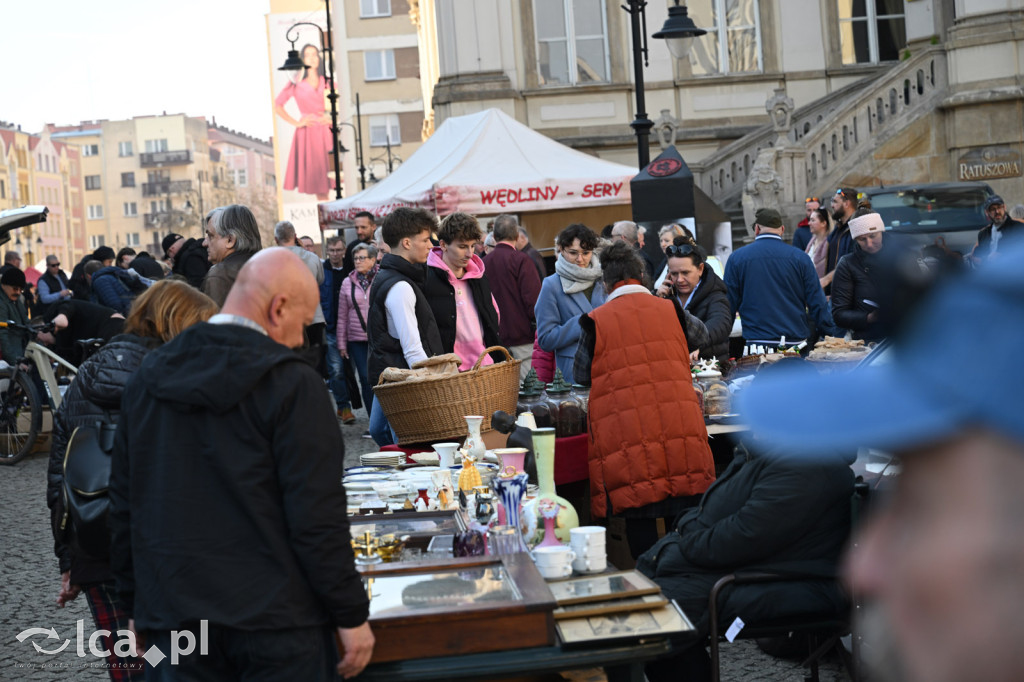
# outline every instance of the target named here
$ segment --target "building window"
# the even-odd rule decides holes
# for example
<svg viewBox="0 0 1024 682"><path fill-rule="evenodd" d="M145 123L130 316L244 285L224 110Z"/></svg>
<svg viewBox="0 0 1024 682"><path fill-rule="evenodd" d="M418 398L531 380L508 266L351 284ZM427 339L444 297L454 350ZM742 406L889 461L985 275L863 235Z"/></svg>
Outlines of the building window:
<svg viewBox="0 0 1024 682"><path fill-rule="evenodd" d="M759 0L690 0L687 5L696 25L706 29L708 34L694 40L690 58L694 75L700 75L757 72L762 70Z"/></svg>
<svg viewBox="0 0 1024 682"><path fill-rule="evenodd" d="M384 17L391 16L391 11L390 0L360 0L360 18Z"/></svg>
<svg viewBox="0 0 1024 682"><path fill-rule="evenodd" d="M84 177L85 183L85 190L97 190L101 189L101 175L88 175Z"/></svg>
<svg viewBox="0 0 1024 682"><path fill-rule="evenodd" d="M389 143L394 146L400 144L401 140L399 121L398 115L394 114L369 116L370 147L378 147L385 146Z"/></svg>
<svg viewBox="0 0 1024 682"><path fill-rule="evenodd" d="M264 185L270 187L274 187L276 183L276 179L274 174L269 173L265 173L264 180Z"/></svg>
<svg viewBox="0 0 1024 682"><path fill-rule="evenodd" d="M89 145L84 145L82 148L83 156L95 156L99 155L99 148L97 144L93 144Z"/></svg>
<svg viewBox="0 0 1024 682"><path fill-rule="evenodd" d="M365 81L388 80L395 79L395 71L394 52L391 48L386 50L370 51L364 51L365 71Z"/></svg>
<svg viewBox="0 0 1024 682"><path fill-rule="evenodd" d="M120 157L128 157L133 156L133 145L131 141L123 141L118 143L118 152Z"/></svg>
<svg viewBox="0 0 1024 682"><path fill-rule="evenodd" d="M1 179L0 180L0 199L5 199L6 197L6 190L5 181Z"/></svg>
<svg viewBox="0 0 1024 682"><path fill-rule="evenodd" d="M537 38L538 72L540 85L569 85L608 82L610 70L605 3L600 0L540 0L534 2L535 29Z"/></svg>
<svg viewBox="0 0 1024 682"><path fill-rule="evenodd" d="M903 0L838 0L838 8L842 64L874 63L898 60L900 51L906 44L906 33Z"/></svg>
<svg viewBox="0 0 1024 682"><path fill-rule="evenodd" d="M90 220L95 219L103 219L103 205L88 205L88 217Z"/></svg>
<svg viewBox="0 0 1024 682"><path fill-rule="evenodd" d="M151 213L164 213L167 209L167 201L164 199L160 199L162 200L151 201Z"/></svg>
<svg viewBox="0 0 1024 682"><path fill-rule="evenodd" d="M93 250L105 245L105 240L104 236L100 235L91 235L90 238L90 248Z"/></svg>
<svg viewBox="0 0 1024 682"><path fill-rule="evenodd" d="M135 177L134 172L125 172L121 174L121 187L135 187Z"/></svg>
<svg viewBox="0 0 1024 682"><path fill-rule="evenodd" d="M124 202L123 206L124 210L124 217L134 217L138 215L136 202Z"/></svg>
<svg viewBox="0 0 1024 682"><path fill-rule="evenodd" d="M166 139L145 140L145 153L155 153L168 151L168 144Z"/></svg>
<svg viewBox="0 0 1024 682"><path fill-rule="evenodd" d="M136 247L140 245L140 233L134 232L136 233L126 233L126 246Z"/></svg>
<svg viewBox="0 0 1024 682"><path fill-rule="evenodd" d="M247 178L247 173L246 169L238 169L236 172L236 179L235 177L236 186L241 187L248 187Z"/></svg>

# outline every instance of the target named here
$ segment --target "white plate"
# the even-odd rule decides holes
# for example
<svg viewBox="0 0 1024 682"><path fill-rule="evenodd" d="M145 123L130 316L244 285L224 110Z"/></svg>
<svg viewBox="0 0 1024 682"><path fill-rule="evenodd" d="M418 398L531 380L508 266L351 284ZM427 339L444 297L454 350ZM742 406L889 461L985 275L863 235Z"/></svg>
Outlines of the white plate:
<svg viewBox="0 0 1024 682"><path fill-rule="evenodd" d="M355 474L347 475L343 478L343 482L384 481L391 479L394 474L392 473L361 473L359 474Z"/></svg>

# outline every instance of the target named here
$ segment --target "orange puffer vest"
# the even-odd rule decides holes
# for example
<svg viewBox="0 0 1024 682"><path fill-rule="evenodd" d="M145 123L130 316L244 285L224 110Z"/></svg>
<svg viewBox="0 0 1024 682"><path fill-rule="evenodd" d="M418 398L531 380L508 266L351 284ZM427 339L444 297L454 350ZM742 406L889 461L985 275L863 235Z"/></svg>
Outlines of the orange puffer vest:
<svg viewBox="0 0 1024 682"><path fill-rule="evenodd" d="M615 511L645 506L671 497L696 495L704 492L714 480L714 465L701 409L693 389L687 343L672 302L655 297L641 287L627 285L615 291L606 303L589 313L597 328L589 407L590 438L589 463L592 514L602 518Z"/></svg>

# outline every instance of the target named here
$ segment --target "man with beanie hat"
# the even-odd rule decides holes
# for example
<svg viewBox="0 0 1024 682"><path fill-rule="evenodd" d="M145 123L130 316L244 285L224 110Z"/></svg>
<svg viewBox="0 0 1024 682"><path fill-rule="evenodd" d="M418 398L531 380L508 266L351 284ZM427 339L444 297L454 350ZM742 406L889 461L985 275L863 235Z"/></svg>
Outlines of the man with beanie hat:
<svg viewBox="0 0 1024 682"><path fill-rule="evenodd" d="M856 632L865 638L863 647L897 679L934 682L1013 682L1024 679L1024 621L1019 610L1024 596L1024 431L1019 390L1024 381L1024 356L1018 351L1024 323L1024 247L1007 243L999 258L942 284L910 318L884 360L843 373L820 374L808 367L789 367L758 378L737 397L739 409L757 440L788 455L818 461L831 454L868 449L897 455L900 474L883 476L891 489L850 546L846 577L861 603L855 611L863 620ZM811 419L805 410L780 410L780 405L811 405L838 396L844 409L817 410ZM970 368L967 382L958 368Z"/></svg>
<svg viewBox="0 0 1024 682"><path fill-rule="evenodd" d="M755 213L755 242L736 250L727 261L724 278L732 310L740 315L745 342L777 347L783 335L788 345L807 339L811 335L806 310L810 310L819 334L836 334L836 329L812 262L807 256L782 241L784 229L780 213L776 209L762 208Z"/></svg>
<svg viewBox="0 0 1024 682"><path fill-rule="evenodd" d="M24 325L29 323L26 306L22 298L22 293L26 285L26 277L20 269L13 267L3 272L0 276L0 288L2 292L0 299L0 320L13 322ZM27 340L22 332L4 327L0 332L0 352L3 360L12 365L23 356Z"/></svg>
<svg viewBox="0 0 1024 682"><path fill-rule="evenodd" d="M192 238L187 239L178 233L170 233L162 241L166 261L171 264L172 272L183 277L194 287L199 289L211 265L208 259L206 249L203 245L203 241ZM204 230L209 215L203 221Z"/></svg>

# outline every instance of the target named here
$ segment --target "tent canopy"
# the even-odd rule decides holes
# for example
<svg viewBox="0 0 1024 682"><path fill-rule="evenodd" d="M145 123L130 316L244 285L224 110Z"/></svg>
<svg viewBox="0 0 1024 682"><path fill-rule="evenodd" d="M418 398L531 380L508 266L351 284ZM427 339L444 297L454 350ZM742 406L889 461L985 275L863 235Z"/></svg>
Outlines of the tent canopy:
<svg viewBox="0 0 1024 682"><path fill-rule="evenodd" d="M638 172L633 167L606 161L575 150L534 131L497 109L489 109L478 113L447 119L412 156L384 180L353 196L319 204L321 227L331 228L350 221L362 210L381 217L399 206L422 207L441 215L459 211L482 215L543 211L630 203L630 179Z"/></svg>

